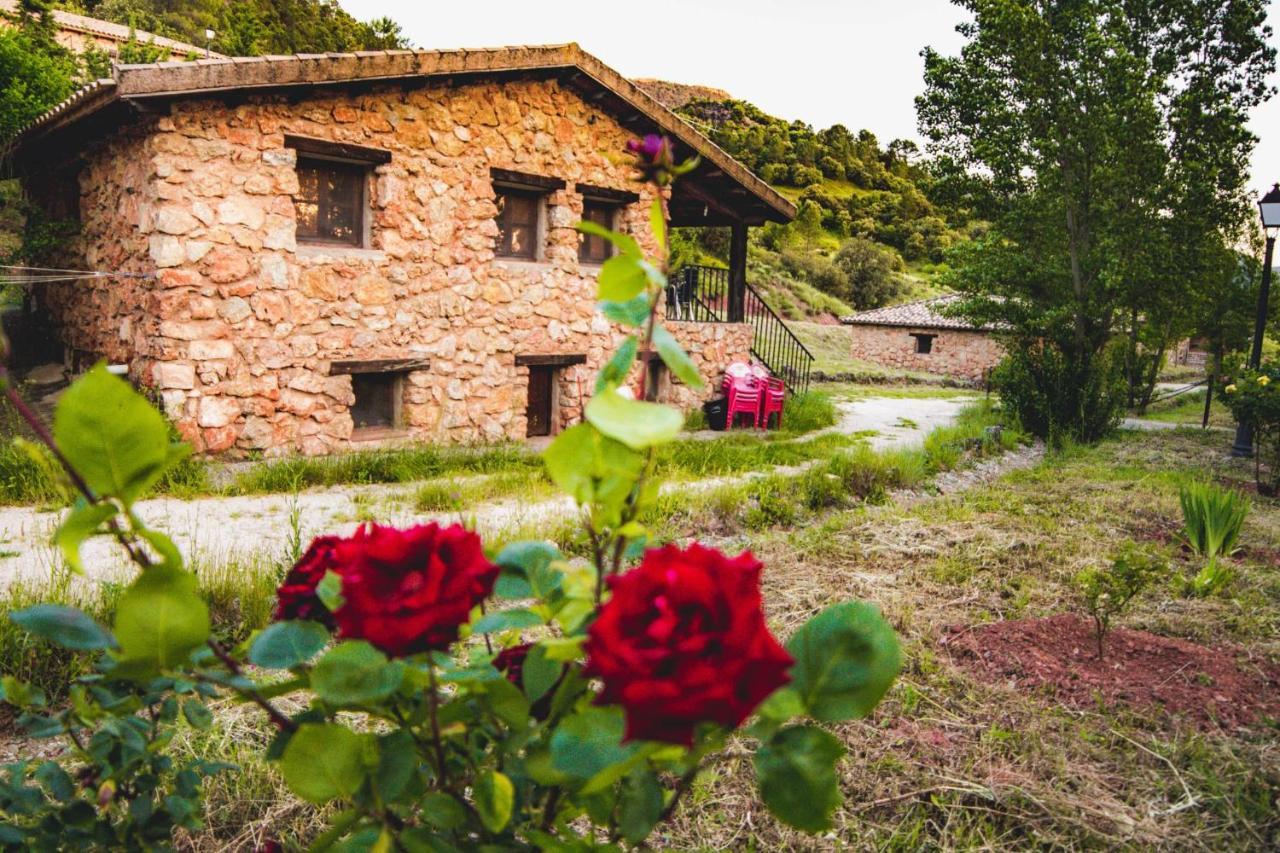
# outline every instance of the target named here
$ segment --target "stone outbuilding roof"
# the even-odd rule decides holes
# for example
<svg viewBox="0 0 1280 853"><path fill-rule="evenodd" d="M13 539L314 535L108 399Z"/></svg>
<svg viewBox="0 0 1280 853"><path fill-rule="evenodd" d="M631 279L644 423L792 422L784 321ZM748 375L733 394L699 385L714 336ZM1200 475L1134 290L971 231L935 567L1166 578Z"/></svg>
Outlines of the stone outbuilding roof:
<svg viewBox="0 0 1280 853"><path fill-rule="evenodd" d="M194 54L216 58L224 58L223 54L207 50L198 46L140 30L132 29L128 26L69 12L55 8L51 13L59 30L95 37L120 44L128 42L132 38L139 42L166 48L174 54ZM12 13L18 6L18 0L0 0L0 12Z"/></svg>
<svg viewBox="0 0 1280 853"><path fill-rule="evenodd" d="M996 325L976 325L962 318L949 316L941 312L945 307L959 302L963 297L952 294L866 311L840 318L844 325L867 325L976 331L995 331Z"/></svg>
<svg viewBox="0 0 1280 853"><path fill-rule="evenodd" d="M677 183L670 207L672 224L723 225L740 222L752 225L789 221L797 215L795 206L722 149L629 80L575 44L450 50L400 50L203 59L193 61L114 66L112 77L90 83L26 127L4 153L11 173L37 169L56 158L74 156L80 148L179 99L291 92L304 88L367 87L387 83L457 82L485 78L530 79L554 78L618 120L634 134L663 133L675 140L677 157L700 156L701 163L688 179Z"/></svg>

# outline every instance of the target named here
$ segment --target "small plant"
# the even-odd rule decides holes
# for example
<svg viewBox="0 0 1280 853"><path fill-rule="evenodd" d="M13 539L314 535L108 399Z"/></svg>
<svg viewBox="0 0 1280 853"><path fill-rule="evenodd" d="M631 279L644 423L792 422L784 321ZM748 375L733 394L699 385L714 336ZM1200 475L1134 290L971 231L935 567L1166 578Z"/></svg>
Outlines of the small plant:
<svg viewBox="0 0 1280 853"><path fill-rule="evenodd" d="M1210 559L1205 565L1186 586L1186 591L1197 597L1206 598L1215 594L1229 584L1233 577L1233 573L1229 565L1215 557Z"/></svg>
<svg viewBox="0 0 1280 853"><path fill-rule="evenodd" d="M1098 660L1103 659L1105 638L1110 629L1112 619L1124 612L1135 597L1167 570L1167 562L1161 557L1131 544L1121 549L1114 557L1111 565L1106 568L1091 567L1079 573L1075 579L1082 598L1083 607L1093 620L1096 634Z"/></svg>
<svg viewBox="0 0 1280 853"><path fill-rule="evenodd" d="M1184 520L1183 536L1188 545L1198 553L1212 561L1232 553L1239 536L1242 525L1251 507L1250 501L1238 491L1221 487L1212 483L1190 481L1181 486L1179 494Z"/></svg>

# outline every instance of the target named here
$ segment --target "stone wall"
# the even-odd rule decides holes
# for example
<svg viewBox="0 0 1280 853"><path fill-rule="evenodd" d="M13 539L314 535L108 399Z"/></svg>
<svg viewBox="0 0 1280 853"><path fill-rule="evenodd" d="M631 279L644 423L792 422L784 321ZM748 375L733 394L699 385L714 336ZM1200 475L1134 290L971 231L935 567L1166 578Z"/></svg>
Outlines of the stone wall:
<svg viewBox="0 0 1280 853"><path fill-rule="evenodd" d="M850 325L852 337L851 357L890 367L920 371L956 377L976 382L982 381L988 371L1003 358L1003 349L988 333L980 331L868 325ZM916 340L912 333L934 335L931 353L916 353Z"/></svg>
<svg viewBox="0 0 1280 853"><path fill-rule="evenodd" d="M579 266L576 230L583 204L574 182L642 192L640 201L621 210L619 225L652 251L647 222L648 190L635 184L622 150L630 134L607 114L551 81L509 81L374 89L361 94L319 90L303 100L257 95L233 106L218 100L178 102L164 115L87 154L81 176L84 261L94 268L155 269L154 283L58 288L47 302L72 347L129 364L133 378L157 389L180 430L199 450L325 453L351 442L352 377L330 372L332 360L429 359L429 368L408 372L402 381L403 424L411 437L446 443L524 437L528 369L515 366L518 354L583 354L585 365L560 371L560 426L580 418L582 399L621 333L594 311L596 268ZM295 151L285 146L285 133L388 150L392 161L375 167L367 189L370 249L311 247L297 241L293 196L298 188ZM545 250L537 263L495 259L496 208L489 169L493 167L563 179L568 185L547 197ZM745 358L751 340L749 327L674 324L713 386L728 359ZM673 400L694 403L691 390L674 385Z"/></svg>

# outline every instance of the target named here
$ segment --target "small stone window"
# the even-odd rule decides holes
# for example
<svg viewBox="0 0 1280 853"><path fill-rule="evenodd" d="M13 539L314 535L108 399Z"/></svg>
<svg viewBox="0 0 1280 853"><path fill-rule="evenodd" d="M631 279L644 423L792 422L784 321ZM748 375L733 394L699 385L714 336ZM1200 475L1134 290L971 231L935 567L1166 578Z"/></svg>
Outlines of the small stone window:
<svg viewBox="0 0 1280 853"><path fill-rule="evenodd" d="M294 199L297 223L297 238L300 242L360 247L364 245L365 186L367 182L368 168L360 165L299 158L297 169L299 190Z"/></svg>
<svg viewBox="0 0 1280 853"><path fill-rule="evenodd" d="M401 387L403 374L398 373L352 373L352 387L355 399L350 409L357 437L367 437L380 432L391 432L401 428Z"/></svg>
<svg viewBox="0 0 1280 853"><path fill-rule="evenodd" d="M496 253L498 257L532 261L537 259L539 254L542 213L545 195L535 190L500 186L495 188L498 212L497 221L499 232Z"/></svg>
<svg viewBox="0 0 1280 853"><path fill-rule="evenodd" d="M612 256L613 245L603 237L592 234L583 234L579 250L579 261L585 264L602 264ZM617 204L591 199L585 199L582 218L583 222L591 222L610 230L615 230L618 208Z"/></svg>
<svg viewBox="0 0 1280 853"><path fill-rule="evenodd" d="M936 334L914 333L909 333L915 342L915 354L931 354L934 340L937 336Z"/></svg>
<svg viewBox="0 0 1280 853"><path fill-rule="evenodd" d="M297 240L302 243L363 248L369 245L368 187L374 166L390 162L391 154L387 150L287 135L284 143L297 152L297 173L299 189L294 198Z"/></svg>

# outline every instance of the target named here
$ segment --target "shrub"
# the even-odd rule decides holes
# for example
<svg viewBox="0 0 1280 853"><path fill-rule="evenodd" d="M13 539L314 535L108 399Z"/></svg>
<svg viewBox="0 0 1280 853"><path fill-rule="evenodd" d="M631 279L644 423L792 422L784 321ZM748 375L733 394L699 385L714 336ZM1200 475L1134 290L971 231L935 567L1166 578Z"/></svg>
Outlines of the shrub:
<svg viewBox="0 0 1280 853"><path fill-rule="evenodd" d="M1118 424L1125 407L1125 392L1121 361L1112 347L1080 358L1051 341L1028 342L1012 341L1007 344L1005 357L993 372L992 379L1004 405L1025 431L1046 441L1055 449L1067 441L1093 443L1110 433Z"/></svg>
<svg viewBox="0 0 1280 853"><path fill-rule="evenodd" d="M1225 381L1221 398L1230 409L1237 422L1252 427L1255 451L1255 481L1261 494L1274 495L1280 492L1280 363L1270 360L1263 363L1257 371L1236 366Z"/></svg>
<svg viewBox="0 0 1280 853"><path fill-rule="evenodd" d="M1168 564L1163 558L1129 543L1116 554L1108 568L1091 567L1079 573L1075 579L1084 609L1094 621L1098 660L1103 659L1105 637L1111 626L1112 619L1124 612L1135 597L1154 581L1167 572Z"/></svg>
<svg viewBox="0 0 1280 853"><path fill-rule="evenodd" d="M822 173L819 169L809 166L798 165L791 169L791 184L797 187L807 187L812 185L821 183L824 177Z"/></svg>
<svg viewBox="0 0 1280 853"><path fill-rule="evenodd" d="M785 431L792 433L806 433L834 426L838 419L838 412L830 395L820 391L809 391L790 395L785 402L782 425Z"/></svg>
<svg viewBox="0 0 1280 853"><path fill-rule="evenodd" d="M1230 555L1238 539L1243 523L1251 508L1250 500L1237 490L1222 487L1213 483L1193 481L1185 483L1180 487L1179 494L1184 523L1182 534L1187 544L1199 554L1212 561L1221 556Z"/></svg>
<svg viewBox="0 0 1280 853"><path fill-rule="evenodd" d="M842 296L859 310L881 307L902 294L904 286L896 271L902 267L902 261L893 251L862 237L854 237L845 241L835 256L834 264L845 277L847 292Z"/></svg>

